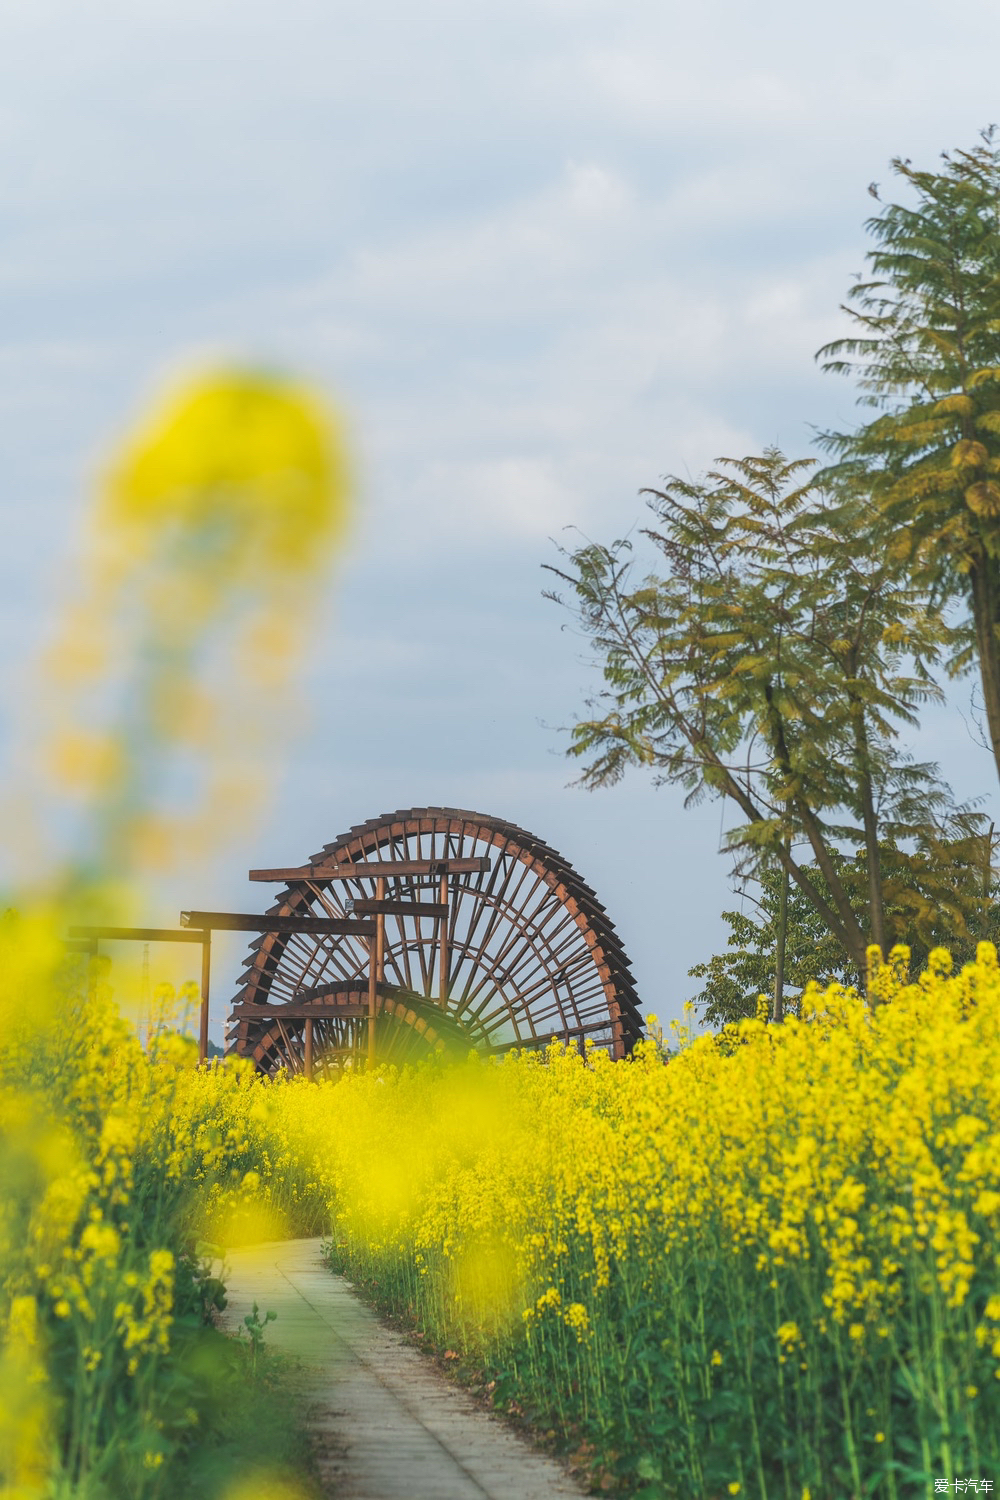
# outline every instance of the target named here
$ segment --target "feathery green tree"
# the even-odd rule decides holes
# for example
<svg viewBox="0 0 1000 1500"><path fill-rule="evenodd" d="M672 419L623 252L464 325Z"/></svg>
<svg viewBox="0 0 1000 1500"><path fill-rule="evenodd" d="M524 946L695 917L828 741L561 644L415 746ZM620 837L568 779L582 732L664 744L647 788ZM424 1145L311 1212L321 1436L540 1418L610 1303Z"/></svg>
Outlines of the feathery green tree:
<svg viewBox="0 0 1000 1500"><path fill-rule="evenodd" d="M856 324L855 333L818 351L825 368L854 375L862 388L861 400L880 414L851 433L823 433L822 441L837 463L826 473L864 482L877 503L883 524L879 533L902 574L940 604L960 602L965 625L949 664L954 673L978 663L988 735L1000 774L1000 149L992 126L973 149L944 154L939 171L918 170L908 160L894 159L892 169L915 193L913 204L887 204L866 224L877 245L867 256L872 274L851 288L845 310Z"/></svg>
<svg viewBox="0 0 1000 1500"><path fill-rule="evenodd" d="M645 532L666 567L634 585L631 542L582 546L551 570L574 591L576 615L596 650L605 682L593 716L575 725L569 754L589 759L580 781L588 788L615 783L630 763L652 767L658 779L685 785L691 801L712 793L734 802L745 819L727 837L744 874L774 864L784 869L858 972L863 973L868 942L886 943L883 850L933 838L942 843L976 832L976 814L954 807L933 766L914 764L899 744L899 726L914 724L920 703L938 693L929 673L950 633L889 559L870 550L871 505L863 491L846 481L822 488L809 476L810 460L791 461L774 448L759 457L725 461L698 484L671 477L662 490L646 492L657 523ZM867 883L864 899L844 880L839 856L845 846L863 849Z"/></svg>

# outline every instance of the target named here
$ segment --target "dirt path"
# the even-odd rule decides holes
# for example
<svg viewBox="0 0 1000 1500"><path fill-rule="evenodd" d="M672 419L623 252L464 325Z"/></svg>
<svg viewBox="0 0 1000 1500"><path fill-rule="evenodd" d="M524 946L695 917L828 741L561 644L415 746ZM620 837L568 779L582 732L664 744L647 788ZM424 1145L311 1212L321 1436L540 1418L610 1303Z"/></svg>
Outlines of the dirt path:
<svg viewBox="0 0 1000 1500"><path fill-rule="evenodd" d="M256 1300L262 1318L268 1309L278 1313L265 1335L271 1347L295 1354L306 1364L306 1390L324 1487L335 1500L546 1500L579 1500L581 1492L555 1461L537 1453L499 1420L480 1409L467 1394L445 1381L428 1360L387 1327L354 1296L347 1281L324 1268L318 1239L274 1243L229 1253L227 1325L235 1331Z"/></svg>

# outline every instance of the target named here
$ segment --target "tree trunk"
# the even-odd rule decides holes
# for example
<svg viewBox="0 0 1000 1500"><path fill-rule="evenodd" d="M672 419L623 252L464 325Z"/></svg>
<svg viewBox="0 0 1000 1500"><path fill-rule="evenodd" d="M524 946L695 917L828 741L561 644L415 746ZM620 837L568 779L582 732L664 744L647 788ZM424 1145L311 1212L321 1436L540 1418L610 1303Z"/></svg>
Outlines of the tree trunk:
<svg viewBox="0 0 1000 1500"><path fill-rule="evenodd" d="M1000 621L1000 591L997 578L997 563L992 559L982 554L970 568L969 573L972 596L972 609L988 731L998 772L1000 776L1000 643L997 638L997 626Z"/></svg>
<svg viewBox="0 0 1000 1500"><path fill-rule="evenodd" d="M794 804L820 870L826 881L840 920L844 937L840 939L862 977L866 971L866 946L865 937L851 907L850 899L836 871L832 858L823 838L821 827L811 808L800 798Z"/></svg>
<svg viewBox="0 0 1000 1500"><path fill-rule="evenodd" d="M819 826L810 809L798 799L796 808L822 873L827 881L836 909L832 908L793 858L787 845L780 846L775 852L781 864L812 904L862 976L865 971L865 940L823 841ZM721 792L735 801L751 822L760 824L765 821L761 810L725 766L705 738L690 726L684 723L684 733L704 764L709 764L719 773L716 785Z"/></svg>
<svg viewBox="0 0 1000 1500"><path fill-rule="evenodd" d="M982 892L984 904L988 902L992 880L992 854L996 822L991 822L985 841L985 851L984 874Z"/></svg>
<svg viewBox="0 0 1000 1500"><path fill-rule="evenodd" d="M789 882L789 873L787 868L783 867L780 891L776 948L773 1019L775 1023L781 1023L783 1019L783 987L786 943ZM790 849L786 840L786 850Z"/></svg>
<svg viewBox="0 0 1000 1500"><path fill-rule="evenodd" d="M865 838L869 892L871 940L879 949L883 957L887 957L885 945L884 911L877 823L870 770L869 753L863 706L855 700L852 704L860 799Z"/></svg>
<svg viewBox="0 0 1000 1500"><path fill-rule="evenodd" d="M849 897L837 874L832 857L824 839L821 825L813 810L801 796L794 796L790 799L812 849L817 865L827 884L839 921L839 930L833 925L830 929L842 944L862 976L865 971L866 945L864 935L852 909ZM792 786L796 779L792 769L782 718L774 704L771 686L767 685L764 690L769 711L774 751L787 785ZM803 881L789 855L782 854L782 862L803 889ZM811 899L827 920L813 895Z"/></svg>

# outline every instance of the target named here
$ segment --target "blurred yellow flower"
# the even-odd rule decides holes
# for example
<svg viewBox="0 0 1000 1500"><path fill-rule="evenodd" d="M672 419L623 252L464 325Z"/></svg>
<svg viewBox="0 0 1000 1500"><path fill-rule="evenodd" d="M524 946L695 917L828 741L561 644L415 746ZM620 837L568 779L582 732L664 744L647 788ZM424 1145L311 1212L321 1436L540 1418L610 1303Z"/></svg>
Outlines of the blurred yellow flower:
<svg viewBox="0 0 1000 1500"><path fill-rule="evenodd" d="M342 441L330 418L307 390L275 376L233 371L207 377L183 387L161 405L125 449L108 485L107 518L142 533L180 527L201 540L218 565L272 573L275 569L312 570L326 545L342 530L346 519L347 472Z"/></svg>

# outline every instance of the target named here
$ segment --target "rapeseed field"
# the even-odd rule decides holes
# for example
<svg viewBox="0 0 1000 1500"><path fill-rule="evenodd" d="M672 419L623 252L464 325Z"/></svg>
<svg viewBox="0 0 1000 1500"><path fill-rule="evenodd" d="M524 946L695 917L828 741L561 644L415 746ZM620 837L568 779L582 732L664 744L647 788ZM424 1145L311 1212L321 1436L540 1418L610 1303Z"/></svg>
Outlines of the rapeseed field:
<svg viewBox="0 0 1000 1500"><path fill-rule="evenodd" d="M626 1063L564 1050L401 1075L357 1076L335 1086L271 1090L281 1139L307 1143L330 1199L334 1251L344 1268L386 1307L411 1318L436 1343L464 1356L496 1393L595 1458L628 1486L659 1496L924 1496L955 1479L1000 1482L1000 973L994 948L983 944L976 963L952 977L947 953L933 953L929 972L908 984L902 951L874 972L869 1001L835 986L805 995L801 1015L778 1026L748 1020L720 1035L691 1039L669 1060L649 1041Z"/></svg>
<svg viewBox="0 0 1000 1500"><path fill-rule="evenodd" d="M718 1036L682 1037L672 1055L650 1040L627 1062L562 1050L346 1075L340 1082L263 1081L238 1062L197 1069L190 1043L164 1024L143 1049L117 1012L100 967L83 977L42 917L6 920L1 968L5 1046L0 1056L3 1174L0 1462L7 1496L170 1496L219 1415L212 1410L199 1335L207 1308L224 1297L213 1258L226 1245L289 1234L328 1234L334 1260L372 1297L450 1355L503 1407L525 1414L606 1484L651 1496L925 1496L957 1477L986 1481L1000 1474L1000 966L990 945L957 976L941 951L918 981L906 982L899 952L871 983L876 1005L836 986L807 994L800 1015L778 1027L751 1020ZM227 1493L215 1474L201 1493Z"/></svg>
<svg viewBox="0 0 1000 1500"><path fill-rule="evenodd" d="M160 995L160 1017L144 1049L115 1005L104 966L67 959L54 913L7 914L0 924L0 1307L0 1493L9 1500L117 1500L188 1495L193 1500L263 1500L269 1475L277 1482L297 1467L288 1394L267 1367L254 1385L249 1352L211 1327L212 1312L224 1304L217 1247L200 1242L204 1196L237 1208L251 1193L240 1164L240 1110L226 1103L246 1078L239 1068L199 1074L194 1044L175 1030L177 998Z"/></svg>

